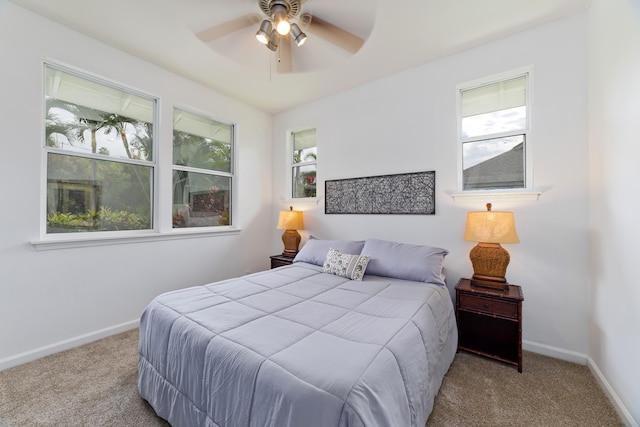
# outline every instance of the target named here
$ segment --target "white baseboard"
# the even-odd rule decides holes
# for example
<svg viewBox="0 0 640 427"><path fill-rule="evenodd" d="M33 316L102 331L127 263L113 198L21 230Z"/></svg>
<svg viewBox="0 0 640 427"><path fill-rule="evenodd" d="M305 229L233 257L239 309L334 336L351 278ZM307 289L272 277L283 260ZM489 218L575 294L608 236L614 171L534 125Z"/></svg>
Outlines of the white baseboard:
<svg viewBox="0 0 640 427"><path fill-rule="evenodd" d="M587 365L587 355L580 353L546 345L544 344L528 341L523 341L523 350L529 351L558 359L567 361L583 365Z"/></svg>
<svg viewBox="0 0 640 427"><path fill-rule="evenodd" d="M132 321L86 334L56 343L30 351L6 358L0 360L0 371L29 362L49 355L76 347L85 344L113 335L139 327L139 318Z"/></svg>
<svg viewBox="0 0 640 427"><path fill-rule="evenodd" d="M590 370L607 396L627 427L639 427L638 421L634 420L631 414L614 390L609 383L594 361L589 357L587 361L587 365Z"/></svg>

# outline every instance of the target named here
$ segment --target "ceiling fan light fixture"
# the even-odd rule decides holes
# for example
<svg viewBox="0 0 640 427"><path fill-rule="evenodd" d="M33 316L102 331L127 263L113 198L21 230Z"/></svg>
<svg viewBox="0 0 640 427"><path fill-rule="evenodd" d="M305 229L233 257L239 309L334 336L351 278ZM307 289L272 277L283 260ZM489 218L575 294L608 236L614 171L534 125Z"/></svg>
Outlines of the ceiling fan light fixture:
<svg viewBox="0 0 640 427"><path fill-rule="evenodd" d="M256 34L256 39L261 43L265 45L269 45L270 33L272 32L273 28L272 23L268 20L264 20L261 24L259 29Z"/></svg>
<svg viewBox="0 0 640 427"><path fill-rule="evenodd" d="M271 5L271 9L276 29L280 35L287 35L290 31L291 26L288 20L288 8L280 3Z"/></svg>
<svg viewBox="0 0 640 427"><path fill-rule="evenodd" d="M271 50L275 52L278 48L280 37L276 30L272 30L271 35L270 34L268 44L265 46Z"/></svg>
<svg viewBox="0 0 640 427"><path fill-rule="evenodd" d="M291 25L291 37L292 35L294 41L298 47L300 47L306 42L307 38L306 34L304 33L296 23L295 23Z"/></svg>

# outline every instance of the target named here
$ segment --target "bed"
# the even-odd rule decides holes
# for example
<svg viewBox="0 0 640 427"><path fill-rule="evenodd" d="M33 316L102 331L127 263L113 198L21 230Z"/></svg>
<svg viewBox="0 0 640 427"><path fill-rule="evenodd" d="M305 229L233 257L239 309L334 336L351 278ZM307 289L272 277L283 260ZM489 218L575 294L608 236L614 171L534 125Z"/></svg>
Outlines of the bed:
<svg viewBox="0 0 640 427"><path fill-rule="evenodd" d="M456 352L457 334L453 305L442 274L442 266L446 250L422 245L411 245L372 239L364 241L337 241L310 239L291 265L228 280L166 293L155 298L143 312L140 325L138 390L159 416L176 426L351 426L424 426L433 406L434 399Z"/></svg>

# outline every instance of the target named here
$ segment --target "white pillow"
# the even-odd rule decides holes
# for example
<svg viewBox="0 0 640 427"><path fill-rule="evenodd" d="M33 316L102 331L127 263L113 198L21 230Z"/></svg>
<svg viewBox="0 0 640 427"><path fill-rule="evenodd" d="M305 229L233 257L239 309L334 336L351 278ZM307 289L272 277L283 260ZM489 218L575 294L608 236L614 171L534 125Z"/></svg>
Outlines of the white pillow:
<svg viewBox="0 0 640 427"><path fill-rule="evenodd" d="M364 275L370 259L368 256L346 254L332 248L330 248L323 266L323 271L325 272L354 280L361 281Z"/></svg>

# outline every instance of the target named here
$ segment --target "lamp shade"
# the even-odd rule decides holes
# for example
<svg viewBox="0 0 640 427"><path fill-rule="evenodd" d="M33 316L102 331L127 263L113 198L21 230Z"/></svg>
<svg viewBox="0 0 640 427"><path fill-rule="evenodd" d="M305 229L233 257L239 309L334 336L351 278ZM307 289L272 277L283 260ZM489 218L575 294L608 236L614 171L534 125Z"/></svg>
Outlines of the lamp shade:
<svg viewBox="0 0 640 427"><path fill-rule="evenodd" d="M476 242L493 243L519 243L520 241L516 232L513 212L503 211L489 211L469 212L467 214L466 228L464 235L464 240Z"/></svg>
<svg viewBox="0 0 640 427"><path fill-rule="evenodd" d="M293 211L291 207L289 211L280 211L278 220L277 229L290 230L300 230L304 229L303 215L302 211Z"/></svg>

